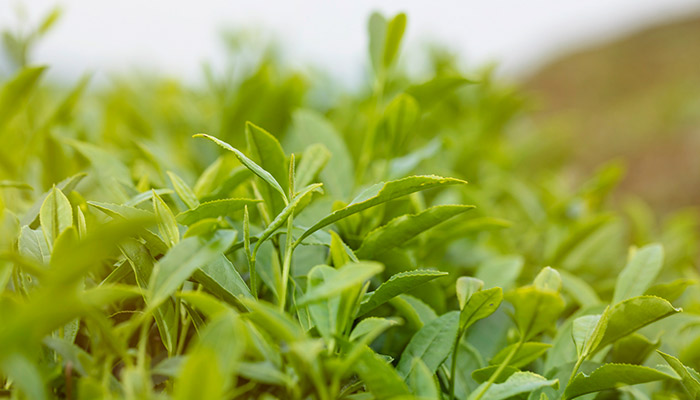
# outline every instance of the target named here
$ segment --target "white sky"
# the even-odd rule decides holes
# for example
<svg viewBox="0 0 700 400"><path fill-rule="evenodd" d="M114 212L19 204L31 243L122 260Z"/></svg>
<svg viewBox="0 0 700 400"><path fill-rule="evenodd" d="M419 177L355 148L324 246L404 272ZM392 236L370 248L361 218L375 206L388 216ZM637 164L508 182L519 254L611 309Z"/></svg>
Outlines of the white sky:
<svg viewBox="0 0 700 400"><path fill-rule="evenodd" d="M404 10L408 15L407 41L411 48L429 38L448 45L473 65L497 60L505 74L515 75L525 73L561 52L628 32L648 24L700 11L700 0L485 0L477 1L417 0L397 1L357 0L335 1L328 0L266 1L203 0L193 1L165 0L23 0L0 0L0 27L15 26L17 20L13 11L18 3L23 3L31 19L39 17L55 4L61 4L65 12L60 22L38 49L33 58L38 62L50 64L53 76L75 79L86 71L94 71L98 76L137 67L191 80L199 80L203 61L221 62L221 43L218 33L225 27L238 28L255 27L272 32L281 43L287 59L296 64L315 64L346 83L358 80L366 70L366 21L371 11L378 10L388 14Z"/></svg>

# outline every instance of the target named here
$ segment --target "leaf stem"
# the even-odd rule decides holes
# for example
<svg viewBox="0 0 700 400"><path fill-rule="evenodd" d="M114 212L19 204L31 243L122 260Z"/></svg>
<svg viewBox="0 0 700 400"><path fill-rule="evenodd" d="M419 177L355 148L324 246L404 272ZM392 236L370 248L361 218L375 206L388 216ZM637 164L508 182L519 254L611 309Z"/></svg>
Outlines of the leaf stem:
<svg viewBox="0 0 700 400"><path fill-rule="evenodd" d="M292 235L293 223L293 211L289 217L287 223L285 254L282 271L281 286L279 293L280 293L279 299L280 305L280 309L284 311L286 303L288 281L290 272L293 252L293 239Z"/></svg>
<svg viewBox="0 0 700 400"><path fill-rule="evenodd" d="M522 346L524 342L524 336L522 336L517 343L509 353L502 363L499 365L498 369L494 372L486 383L474 399L475 400L480 400L485 394L490 387L498 378L502 372Z"/></svg>
<svg viewBox="0 0 700 400"><path fill-rule="evenodd" d="M451 367L450 372L449 397L447 398L450 400L454 399L455 385L456 378L455 378L457 359L458 351L458 347L462 337L464 331L460 329L458 331L454 346L453 346Z"/></svg>
<svg viewBox="0 0 700 400"><path fill-rule="evenodd" d="M567 382L567 387L571 384L575 377L578 370L582 364L586 357L584 357L586 356L578 358L578 359L574 366L570 376ZM561 399L564 399L564 393L562 393Z"/></svg>

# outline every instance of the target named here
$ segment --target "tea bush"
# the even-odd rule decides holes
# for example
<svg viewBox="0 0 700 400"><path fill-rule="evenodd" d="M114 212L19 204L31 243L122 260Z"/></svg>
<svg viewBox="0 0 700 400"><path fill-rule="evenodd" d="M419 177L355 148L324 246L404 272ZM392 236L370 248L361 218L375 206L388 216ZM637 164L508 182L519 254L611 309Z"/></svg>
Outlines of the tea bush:
<svg viewBox="0 0 700 400"><path fill-rule="evenodd" d="M11 398L128 399L447 399L696 398L700 392L700 298L697 286L698 218L691 210L660 218L640 201L611 196L624 171L620 163L605 165L586 182L573 182L565 172L567 149L586 142L562 143L542 135L527 124L527 101L515 89L494 80L488 69L465 76L448 52L433 50L430 77L416 82L396 64L407 19L402 13L388 20L376 13L369 18L371 86L347 92L284 67L267 51L241 46L232 53L232 73L208 72L206 88L192 88L171 80L144 78L119 79L109 86L87 91L87 77L69 91L40 81L45 70L17 57L18 71L5 79L0 94L1 247L0 258L0 395ZM5 41L11 55L30 43L26 37Z"/></svg>

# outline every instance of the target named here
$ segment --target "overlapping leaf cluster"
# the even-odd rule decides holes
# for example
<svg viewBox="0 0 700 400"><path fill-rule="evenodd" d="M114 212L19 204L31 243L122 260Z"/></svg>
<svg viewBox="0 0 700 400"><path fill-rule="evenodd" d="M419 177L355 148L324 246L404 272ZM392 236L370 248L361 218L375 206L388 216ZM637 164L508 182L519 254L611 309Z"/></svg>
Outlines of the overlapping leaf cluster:
<svg viewBox="0 0 700 400"><path fill-rule="evenodd" d="M264 53L258 62L221 77L209 72L207 89L190 89L170 81L118 82L107 89L85 92L87 79L68 92L40 84L45 68L28 66L20 56L17 71L3 81L0 96L0 188L2 233L0 242L0 395L13 398L235 399L469 399L694 398L700 394L700 326L697 275L698 235L696 214L681 212L660 222L639 200L611 205L609 195L622 174L619 164L607 165L586 182L573 184L564 171L563 144L546 143L524 123L523 99L513 90L492 81L488 71L465 79L450 56L435 49L429 79L416 82L396 65L406 20L402 13L388 20L376 13L369 21L372 88L338 95L330 88L286 69ZM6 45L18 55L17 46L29 46L16 37ZM46 31L56 16L52 14L40 31Z"/></svg>

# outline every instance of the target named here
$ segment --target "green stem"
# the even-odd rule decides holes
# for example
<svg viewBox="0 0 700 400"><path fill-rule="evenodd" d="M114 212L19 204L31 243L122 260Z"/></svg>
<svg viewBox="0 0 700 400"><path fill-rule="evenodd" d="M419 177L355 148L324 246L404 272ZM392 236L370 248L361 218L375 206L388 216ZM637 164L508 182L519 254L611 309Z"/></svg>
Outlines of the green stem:
<svg viewBox="0 0 700 400"><path fill-rule="evenodd" d="M454 395L455 389L455 384L456 378L455 378L457 359L458 349L461 338L464 332L460 329L457 334L456 340L453 348L452 355L452 361L450 371L450 376L449 395L448 399L452 400L456 397Z"/></svg>
<svg viewBox="0 0 700 400"><path fill-rule="evenodd" d="M582 357L577 360L577 361L573 368L572 372L567 382L567 387L571 384L575 377L575 376L583 362L585 358L586 357ZM561 398L564 399L564 394L563 392Z"/></svg>
<svg viewBox="0 0 700 400"><path fill-rule="evenodd" d="M524 342L522 337L499 366L497 370L493 373L489 379L477 395L474 400L480 400L484 395L490 387L498 378L502 372L512 359L519 350Z"/></svg>
<svg viewBox="0 0 700 400"><path fill-rule="evenodd" d="M146 353L147 347L148 333L150 326L150 318L146 318L142 323L140 329L138 347L138 352L137 365L141 368L145 368Z"/></svg>
<svg viewBox="0 0 700 400"><path fill-rule="evenodd" d="M250 279L251 293L256 301L258 298L257 285L256 260L256 254L253 252L249 258L249 269Z"/></svg>
<svg viewBox="0 0 700 400"><path fill-rule="evenodd" d="M283 264L280 293L279 302L280 300L280 309L284 311L286 303L288 280L291 267L291 263L293 252L293 239L291 234L293 227L293 212L289 217L287 223L287 231L286 238L285 255Z"/></svg>

